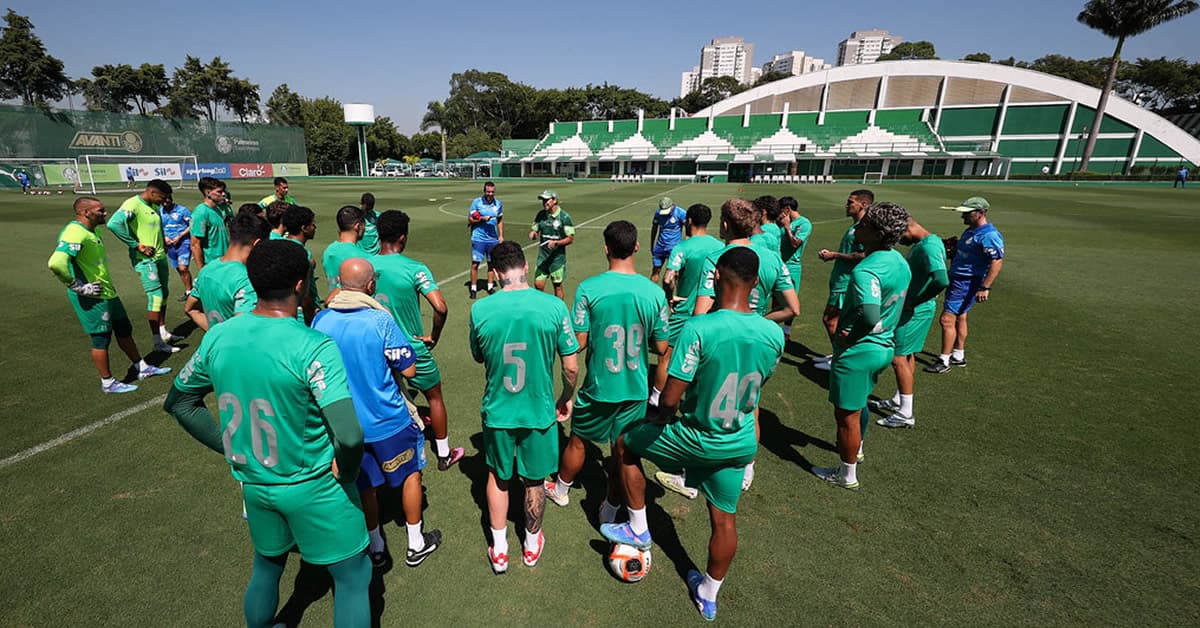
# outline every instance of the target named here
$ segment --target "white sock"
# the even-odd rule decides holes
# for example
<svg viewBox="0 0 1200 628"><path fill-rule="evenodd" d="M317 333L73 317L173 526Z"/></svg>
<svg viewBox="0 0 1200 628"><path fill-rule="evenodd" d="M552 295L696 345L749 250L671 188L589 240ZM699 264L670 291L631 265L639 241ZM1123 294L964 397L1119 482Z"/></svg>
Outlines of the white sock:
<svg viewBox="0 0 1200 628"><path fill-rule="evenodd" d="M435 446L438 458L444 458L450 455L448 440L448 438L435 438Z"/></svg>
<svg viewBox="0 0 1200 628"><path fill-rule="evenodd" d="M143 359L138 362L137 366L139 370L139 371L144 370L151 368L149 364Z"/></svg>
<svg viewBox="0 0 1200 628"><path fill-rule="evenodd" d="M898 406L902 403L902 398L901 394L898 389L897 390L892 399L892 404Z"/></svg>
<svg viewBox="0 0 1200 628"><path fill-rule="evenodd" d="M913 417L913 395L909 395L899 395L899 413L906 417Z"/></svg>
<svg viewBox="0 0 1200 628"><path fill-rule="evenodd" d="M159 331L159 336L164 340L168 339L171 335L171 332L165 326L160 326Z"/></svg>
<svg viewBox="0 0 1200 628"><path fill-rule="evenodd" d="M939 354L938 358L943 364L948 365L949 363L950 355L948 354Z"/></svg>
<svg viewBox="0 0 1200 628"><path fill-rule="evenodd" d="M649 399L649 404L653 406L658 406L661 392L658 388L652 387L650 392Z"/></svg>
<svg viewBox="0 0 1200 628"><path fill-rule="evenodd" d="M864 451L865 439L864 440L860 440L860 445L858 449L857 455L862 457Z"/></svg>
<svg viewBox="0 0 1200 628"><path fill-rule="evenodd" d="M408 548L413 551L418 552L425 548L425 543L422 528L422 521L419 521L415 524L406 524L408 540Z"/></svg>
<svg viewBox="0 0 1200 628"><path fill-rule="evenodd" d="M103 387L111 386L116 380L112 376L108 377L102 377L101 382Z"/></svg>
<svg viewBox="0 0 1200 628"><path fill-rule="evenodd" d="M493 542L493 555L508 554L507 532L507 528L501 529L491 529L491 531Z"/></svg>
<svg viewBox="0 0 1200 628"><path fill-rule="evenodd" d="M555 487L555 493L560 496L567 495L570 487L572 486L572 482L567 482L560 479L562 478L556 478Z"/></svg>
<svg viewBox="0 0 1200 628"><path fill-rule="evenodd" d="M715 601L720 588L724 580L717 580L705 573L704 578L698 588L698 593L701 598L710 601Z"/></svg>
<svg viewBox="0 0 1200 628"><path fill-rule="evenodd" d="M965 359L965 349L952 349L952 358L958 361L961 361Z"/></svg>
<svg viewBox="0 0 1200 628"><path fill-rule="evenodd" d="M856 463L846 463L841 463L842 469L842 475L847 483L853 483L857 481L856 474Z"/></svg>
<svg viewBox="0 0 1200 628"><path fill-rule="evenodd" d="M628 508L630 518L629 522L632 529L636 534L645 534L648 530L648 526L645 506L641 509Z"/></svg>
<svg viewBox="0 0 1200 628"><path fill-rule="evenodd" d="M525 551L530 552L538 552L538 539L541 533L540 532L532 532L527 529L523 543Z"/></svg>
<svg viewBox="0 0 1200 628"><path fill-rule="evenodd" d="M611 522L615 520L619 507L610 503L606 498L601 505L599 513L599 520L603 523Z"/></svg>
<svg viewBox="0 0 1200 628"><path fill-rule="evenodd" d="M380 527L376 527L368 530L370 542L369 543L369 552L374 553L385 551L385 542Z"/></svg>
<svg viewBox="0 0 1200 628"><path fill-rule="evenodd" d="M489 281L487 285L487 288L489 291L494 290L494 282L490 281Z"/></svg>

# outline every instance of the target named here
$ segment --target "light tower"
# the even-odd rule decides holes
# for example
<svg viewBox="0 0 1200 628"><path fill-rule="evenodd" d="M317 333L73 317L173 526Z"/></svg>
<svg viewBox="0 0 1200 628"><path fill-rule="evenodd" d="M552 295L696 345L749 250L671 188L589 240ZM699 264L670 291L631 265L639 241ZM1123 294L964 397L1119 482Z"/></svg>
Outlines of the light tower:
<svg viewBox="0 0 1200 628"><path fill-rule="evenodd" d="M358 150L360 169L360 176L368 176L368 159L365 132L366 127L374 124L375 118L373 105L357 103L348 103L343 105L344 113L344 119L346 123L357 128L358 140Z"/></svg>

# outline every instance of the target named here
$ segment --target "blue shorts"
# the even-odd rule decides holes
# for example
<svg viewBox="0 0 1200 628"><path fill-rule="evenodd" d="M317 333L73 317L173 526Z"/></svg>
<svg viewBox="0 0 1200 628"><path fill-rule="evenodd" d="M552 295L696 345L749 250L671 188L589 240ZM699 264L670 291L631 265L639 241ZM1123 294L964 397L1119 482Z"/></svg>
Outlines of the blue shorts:
<svg viewBox="0 0 1200 628"><path fill-rule="evenodd" d="M478 263L488 261L492 250L499 242L497 241L479 241L471 240L471 252L472 262Z"/></svg>
<svg viewBox="0 0 1200 628"><path fill-rule="evenodd" d="M190 241L186 238L173 246L167 246L166 250L171 266L175 268L190 266Z"/></svg>
<svg viewBox="0 0 1200 628"><path fill-rule="evenodd" d="M656 244L652 249L652 263L654 268L659 268L667 261L674 247L674 244L670 247L663 247Z"/></svg>
<svg viewBox="0 0 1200 628"><path fill-rule="evenodd" d="M415 423L411 423L399 432L380 441L365 443L360 474L357 481L360 489L382 486L385 482L392 487L400 487L410 475L423 469L426 463L426 456L424 448L425 437Z"/></svg>
<svg viewBox="0 0 1200 628"><path fill-rule="evenodd" d="M975 303L975 298L984 278L980 277L970 277L952 276L946 292L943 311L958 315L962 315L967 313Z"/></svg>

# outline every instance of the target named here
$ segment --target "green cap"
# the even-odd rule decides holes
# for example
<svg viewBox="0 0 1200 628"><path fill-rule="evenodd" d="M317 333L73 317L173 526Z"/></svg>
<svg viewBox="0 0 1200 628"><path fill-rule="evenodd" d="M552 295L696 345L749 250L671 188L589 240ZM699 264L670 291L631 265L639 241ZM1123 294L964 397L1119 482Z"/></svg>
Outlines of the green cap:
<svg viewBox="0 0 1200 628"><path fill-rule="evenodd" d="M960 206L943 206L942 209L947 209L956 211L960 213L966 213L976 211L982 211L986 212L990 209L990 205L986 199L982 197L970 197L964 201Z"/></svg>
<svg viewBox="0 0 1200 628"><path fill-rule="evenodd" d="M540 194L538 195L538 199L541 200L557 199L558 197L556 192L552 190L545 190Z"/></svg>

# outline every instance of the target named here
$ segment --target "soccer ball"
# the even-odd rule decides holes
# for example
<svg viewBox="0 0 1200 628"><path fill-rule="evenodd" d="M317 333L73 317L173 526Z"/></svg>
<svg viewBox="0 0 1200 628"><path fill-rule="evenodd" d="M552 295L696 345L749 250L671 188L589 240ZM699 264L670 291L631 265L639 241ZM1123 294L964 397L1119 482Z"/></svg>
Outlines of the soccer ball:
<svg viewBox="0 0 1200 628"><path fill-rule="evenodd" d="M615 544L608 558L610 570L616 577L625 582L632 583L640 581L650 572L652 560L650 549L640 550L632 546L623 544Z"/></svg>

